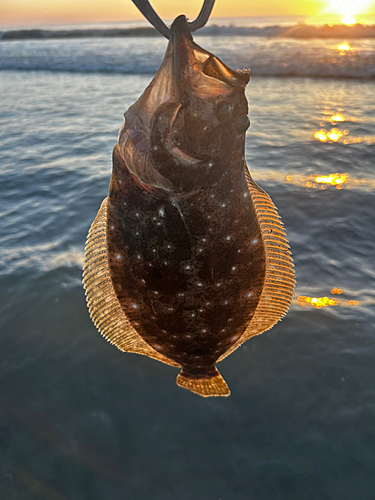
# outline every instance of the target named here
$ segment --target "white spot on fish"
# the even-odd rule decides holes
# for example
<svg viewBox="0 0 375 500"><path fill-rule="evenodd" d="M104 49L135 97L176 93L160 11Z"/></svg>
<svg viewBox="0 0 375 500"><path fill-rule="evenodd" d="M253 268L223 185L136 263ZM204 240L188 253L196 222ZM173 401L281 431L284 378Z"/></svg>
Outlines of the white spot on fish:
<svg viewBox="0 0 375 500"><path fill-rule="evenodd" d="M118 260L121 259L121 255L119 254L117 254L116 256L116 260L117 258Z"/></svg>
<svg viewBox="0 0 375 500"><path fill-rule="evenodd" d="M138 305L136 304L132 304L132 307L135 309L139 308L138 307Z"/></svg>
<svg viewBox="0 0 375 500"><path fill-rule="evenodd" d="M202 286L202 283L198 282L200 283L197 283L197 286L200 287Z"/></svg>
<svg viewBox="0 0 375 500"><path fill-rule="evenodd" d="M245 198L248 197L248 193L245 192L243 195Z"/></svg>
<svg viewBox="0 0 375 500"><path fill-rule="evenodd" d="M237 269L236 266L233 266L232 269L232 271L235 271Z"/></svg>
<svg viewBox="0 0 375 500"><path fill-rule="evenodd" d="M231 236L227 236L226 239L228 242L231 238Z"/></svg>
<svg viewBox="0 0 375 500"><path fill-rule="evenodd" d="M247 295L247 297L251 297L252 296L252 292L249 292Z"/></svg>
<svg viewBox="0 0 375 500"><path fill-rule="evenodd" d="M226 204L224 202L221 206L222 208L226 207Z"/></svg>
<svg viewBox="0 0 375 500"><path fill-rule="evenodd" d="M164 217L165 213L164 209L162 206L159 210L159 215L162 217Z"/></svg>
<svg viewBox="0 0 375 500"><path fill-rule="evenodd" d="M254 244L256 244L258 241L258 239L255 239L251 242Z"/></svg>

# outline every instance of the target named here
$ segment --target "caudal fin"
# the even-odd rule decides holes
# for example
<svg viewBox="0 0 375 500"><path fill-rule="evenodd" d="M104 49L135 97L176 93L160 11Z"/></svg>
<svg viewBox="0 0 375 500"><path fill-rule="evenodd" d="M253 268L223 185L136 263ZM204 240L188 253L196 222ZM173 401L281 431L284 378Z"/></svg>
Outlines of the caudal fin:
<svg viewBox="0 0 375 500"><path fill-rule="evenodd" d="M191 391L203 397L207 397L230 396L230 390L220 373L219 374L218 370L216 375L210 378L202 378L198 379L194 378L189 378L185 376L180 373L177 377L176 382L178 386L182 387Z"/></svg>

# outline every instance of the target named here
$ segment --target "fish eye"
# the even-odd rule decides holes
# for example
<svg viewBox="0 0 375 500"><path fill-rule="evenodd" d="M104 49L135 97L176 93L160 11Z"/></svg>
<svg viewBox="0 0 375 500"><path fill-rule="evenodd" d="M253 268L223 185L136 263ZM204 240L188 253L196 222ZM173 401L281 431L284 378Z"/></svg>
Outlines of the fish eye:
<svg viewBox="0 0 375 500"><path fill-rule="evenodd" d="M237 131L241 133L246 132L246 131L250 126L250 120L248 116L247 115L243 115L243 116L239 118L236 124Z"/></svg>
<svg viewBox="0 0 375 500"><path fill-rule="evenodd" d="M232 108L228 103L224 101L225 102L219 102L216 107L216 113L219 120L222 120L226 118L231 114Z"/></svg>

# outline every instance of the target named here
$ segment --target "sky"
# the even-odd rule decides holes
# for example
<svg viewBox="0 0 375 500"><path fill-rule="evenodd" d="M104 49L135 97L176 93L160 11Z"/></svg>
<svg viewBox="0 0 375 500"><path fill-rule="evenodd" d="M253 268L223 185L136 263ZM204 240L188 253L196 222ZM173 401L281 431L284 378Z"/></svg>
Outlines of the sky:
<svg viewBox="0 0 375 500"><path fill-rule="evenodd" d="M138 20L143 18L130 0L0 0L0 26L26 26L52 24ZM340 11L358 9L364 12L375 12L375 0L217 0L211 17L236 17L292 15L305 15L311 17L316 16L323 11L330 11L337 14L346 14ZM190 19L195 18L204 0L152 0L152 4L160 16L165 20L172 19L183 12Z"/></svg>

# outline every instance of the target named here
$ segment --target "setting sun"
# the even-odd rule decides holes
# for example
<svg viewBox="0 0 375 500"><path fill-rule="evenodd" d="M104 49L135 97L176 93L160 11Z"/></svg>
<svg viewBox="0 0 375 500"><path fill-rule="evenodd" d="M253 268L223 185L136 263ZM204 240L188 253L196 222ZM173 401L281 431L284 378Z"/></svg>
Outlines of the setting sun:
<svg viewBox="0 0 375 500"><path fill-rule="evenodd" d="M341 23L344 24L348 25L352 25L356 23L355 17L352 15L346 15L341 19Z"/></svg>
<svg viewBox="0 0 375 500"><path fill-rule="evenodd" d="M327 7L323 10L328 13L338 14L342 16L341 20L341 24L352 25L356 23L356 16L367 12L372 3L372 0L358 0L354 2L351 0L328 0Z"/></svg>

